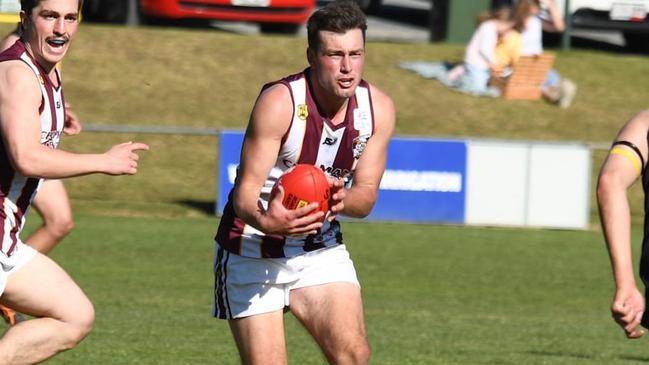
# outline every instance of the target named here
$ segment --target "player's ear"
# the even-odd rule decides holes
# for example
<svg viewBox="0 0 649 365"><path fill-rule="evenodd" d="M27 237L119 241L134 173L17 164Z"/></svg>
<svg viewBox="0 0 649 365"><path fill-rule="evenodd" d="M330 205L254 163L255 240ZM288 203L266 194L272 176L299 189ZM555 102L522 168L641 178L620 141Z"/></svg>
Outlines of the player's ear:
<svg viewBox="0 0 649 365"><path fill-rule="evenodd" d="M306 54L308 62L310 66L314 66L316 57L315 50L314 50L310 47L308 47L306 51Z"/></svg>
<svg viewBox="0 0 649 365"><path fill-rule="evenodd" d="M30 20L29 15L26 11L22 10L21 10L19 14L20 20L18 27L19 32L19 36L22 38L27 38L28 31L27 33L27 31Z"/></svg>

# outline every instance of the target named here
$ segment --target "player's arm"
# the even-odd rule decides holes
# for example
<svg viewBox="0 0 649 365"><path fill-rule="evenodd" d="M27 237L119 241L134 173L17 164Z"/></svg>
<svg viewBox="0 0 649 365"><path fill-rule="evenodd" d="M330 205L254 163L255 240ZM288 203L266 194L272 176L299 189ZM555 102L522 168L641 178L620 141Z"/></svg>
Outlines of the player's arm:
<svg viewBox="0 0 649 365"><path fill-rule="evenodd" d="M635 338L642 336L643 332L637 328L645 308L644 298L637 288L633 266L631 248L631 233L630 212L627 195L627 191L638 178L646 166L648 151L646 135L649 129L649 111L645 111L636 116L624 126L616 138L608 156L603 165L598 179L597 194L601 222L608 250L616 288L616 293L611 309L614 318L624 329L628 337Z"/></svg>
<svg viewBox="0 0 649 365"><path fill-rule="evenodd" d="M121 174L136 174L138 155L134 152L140 149L149 149L146 145L139 143L126 143L113 146L107 153L97 154L76 154L50 148L40 144L41 133L40 128L40 118L38 112L42 97L37 79L32 71L20 61L7 61L0 64L0 133L10 161L16 170L27 177L61 178L83 175L98 172L116 175Z"/></svg>
<svg viewBox="0 0 649 365"><path fill-rule="evenodd" d="M371 88L374 110L375 126L374 135L370 138L364 151L358 161L355 171L351 188L347 190L343 201L344 207L341 214L353 217L361 218L367 216L371 211L377 198L380 182L384 172L387 158L388 144L394 132L396 118L394 105L390 97L375 87Z"/></svg>
<svg viewBox="0 0 649 365"><path fill-rule="evenodd" d="M288 88L282 84L277 84L263 91L255 103L245 135L240 160L239 168L233 194L233 201L236 214L248 224L265 233L292 235L314 233L321 227L322 213L307 215L318 206L316 202L305 207L294 210L288 210L282 205L283 191L278 194L269 203L268 209L264 209L259 203L261 189L267 177L275 163L281 146L282 138L288 129L293 116L293 105Z"/></svg>

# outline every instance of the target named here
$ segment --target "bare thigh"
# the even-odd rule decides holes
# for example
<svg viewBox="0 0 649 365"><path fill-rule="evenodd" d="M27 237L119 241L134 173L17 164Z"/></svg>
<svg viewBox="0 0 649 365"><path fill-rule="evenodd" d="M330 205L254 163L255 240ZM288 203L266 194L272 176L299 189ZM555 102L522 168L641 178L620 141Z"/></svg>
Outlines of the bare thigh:
<svg viewBox="0 0 649 365"><path fill-rule="evenodd" d="M369 351L369 346L367 342L360 288L356 284L339 282L290 290L290 310L312 335L327 357L331 362L342 353L355 353Z"/></svg>
<svg viewBox="0 0 649 365"><path fill-rule="evenodd" d="M35 257L14 273L9 276L5 290L0 298L0 302L23 313L38 317L47 317L71 323L78 319L88 320L94 318L94 310L91 302L79 287L62 268L47 256L37 253Z"/></svg>
<svg viewBox="0 0 649 365"><path fill-rule="evenodd" d="M72 220L72 211L66 189L62 181L57 179L51 180L44 180L41 185L38 192L32 202L33 206L39 213L47 224L59 220L65 222Z"/></svg>
<svg viewBox="0 0 649 365"><path fill-rule="evenodd" d="M234 338L238 348L242 363L246 365L258 364L269 365L283 365L287 364L286 346L284 335L283 310L236 319L229 320L229 324Z"/></svg>

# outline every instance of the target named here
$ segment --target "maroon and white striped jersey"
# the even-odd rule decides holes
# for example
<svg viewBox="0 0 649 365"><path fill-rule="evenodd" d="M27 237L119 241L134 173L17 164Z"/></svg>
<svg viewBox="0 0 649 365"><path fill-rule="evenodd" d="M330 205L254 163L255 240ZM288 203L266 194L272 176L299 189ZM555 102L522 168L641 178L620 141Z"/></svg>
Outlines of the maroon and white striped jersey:
<svg viewBox="0 0 649 365"><path fill-rule="evenodd" d="M41 182L41 178L28 178L15 170L10 161L3 141L0 138L0 236L2 240L0 247L0 253L8 257L12 255L24 223L27 210ZM58 81L58 87L53 84L44 70L26 50L24 43L20 40L0 55L0 62L15 60L21 60L31 68L35 75L35 82L39 83L42 95L42 99L39 111L41 135L40 143L54 149L58 146L64 124L65 116L64 101L60 78L60 74L55 70Z"/></svg>
<svg viewBox="0 0 649 365"><path fill-rule="evenodd" d="M344 121L336 126L329 119L320 115L309 85L309 68L304 71L266 85L264 89L279 82L289 88L294 106L293 117L289 128L283 138L276 162L262 188L259 200L263 207L267 208L270 192L277 179L288 169L296 164L312 164L321 168L328 175L344 179L348 187L351 185L355 166L374 130L372 100L368 83L362 80L355 92L355 96L349 99ZM241 256L263 258L291 257L322 248L342 244L342 235L339 222L335 220L331 223L325 222L319 234L300 237L287 237L275 235L267 235L246 224L234 213L231 191L229 200L225 207L215 239L224 249Z"/></svg>

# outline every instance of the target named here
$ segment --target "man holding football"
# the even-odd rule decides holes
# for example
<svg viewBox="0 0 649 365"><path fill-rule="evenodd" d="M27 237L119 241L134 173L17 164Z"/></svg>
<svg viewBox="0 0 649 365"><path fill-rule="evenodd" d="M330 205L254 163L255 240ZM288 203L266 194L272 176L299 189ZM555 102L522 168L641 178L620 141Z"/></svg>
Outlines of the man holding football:
<svg viewBox="0 0 649 365"><path fill-rule="evenodd" d="M340 224L335 218L337 214L360 218L369 214L375 202L386 162L388 144L395 127L395 109L392 101L384 92L362 79L365 56L365 17L354 1L337 0L316 11L308 21L308 69L264 86L254 106L244 140L238 174L216 236L214 316L228 321L243 364L287 364L283 317L284 310L288 309L315 339L331 364L367 364L371 355L366 335L360 289L354 267L344 243ZM282 206L283 190L269 199L271 189L281 175L295 164L313 164L329 174L332 195L329 214L311 213L318 208L316 202L291 211Z"/></svg>
<svg viewBox="0 0 649 365"><path fill-rule="evenodd" d="M601 221L613 271L616 290L611 309L613 318L623 329L628 339L640 338L645 332L639 325L649 328L649 316L645 312L645 302L649 292L646 287L644 297L637 288L633 266L631 244L631 225L630 212L627 194L628 189L640 178L645 194L645 221L644 234L640 264L640 276L646 286L649 282L649 222L648 211L649 207L649 175L646 169L646 163L648 156L649 110L645 110L635 116L625 124L616 137L609 154L602 167L598 181L597 194Z"/></svg>

